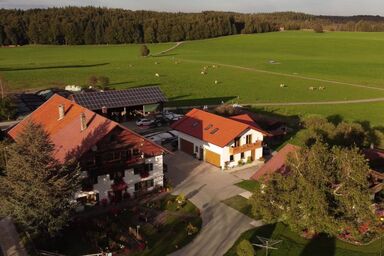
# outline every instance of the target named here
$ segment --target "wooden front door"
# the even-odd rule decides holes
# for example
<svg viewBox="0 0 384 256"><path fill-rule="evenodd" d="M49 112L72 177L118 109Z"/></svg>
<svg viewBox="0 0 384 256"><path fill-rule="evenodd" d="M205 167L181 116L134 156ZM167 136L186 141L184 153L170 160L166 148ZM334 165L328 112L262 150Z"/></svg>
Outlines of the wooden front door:
<svg viewBox="0 0 384 256"><path fill-rule="evenodd" d="M251 160L254 161L255 159L255 149L251 150Z"/></svg>

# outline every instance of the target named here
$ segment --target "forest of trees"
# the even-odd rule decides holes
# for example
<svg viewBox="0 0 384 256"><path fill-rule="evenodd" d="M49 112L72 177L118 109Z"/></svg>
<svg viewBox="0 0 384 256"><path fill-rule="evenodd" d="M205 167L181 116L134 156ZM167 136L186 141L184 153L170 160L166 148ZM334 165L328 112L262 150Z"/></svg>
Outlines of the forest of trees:
<svg viewBox="0 0 384 256"><path fill-rule="evenodd" d="M144 11L136 11L90 7L67 7L65 8L33 9L27 10L14 10L0 9L0 45L49 44L66 44L70 45L85 44L151 43L201 39L238 34L259 33L277 31L283 28L287 30L311 29L320 24L326 30L349 31L384 31L384 18L377 16L360 16L346 17L316 16L292 12L260 14L245 14L225 12L175 13Z"/></svg>

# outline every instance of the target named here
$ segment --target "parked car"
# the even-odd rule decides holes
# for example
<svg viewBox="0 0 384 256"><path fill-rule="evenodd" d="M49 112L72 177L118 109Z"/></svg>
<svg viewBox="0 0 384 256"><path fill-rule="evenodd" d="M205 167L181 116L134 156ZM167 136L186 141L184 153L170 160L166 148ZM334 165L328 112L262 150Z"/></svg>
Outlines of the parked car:
<svg viewBox="0 0 384 256"><path fill-rule="evenodd" d="M169 111L164 111L163 114L164 118L170 121L176 121L182 118L183 116L184 115L174 113Z"/></svg>
<svg viewBox="0 0 384 256"><path fill-rule="evenodd" d="M176 131L170 131L161 133L148 137L146 137L156 143L164 145L163 144L171 143L178 140L178 135Z"/></svg>
<svg viewBox="0 0 384 256"><path fill-rule="evenodd" d="M161 117L157 117L151 125L151 127L160 127L164 125L168 124L168 120L164 119L166 118Z"/></svg>
<svg viewBox="0 0 384 256"><path fill-rule="evenodd" d="M136 120L136 125L141 126L147 126L152 125L155 121L153 119L149 119L143 118L141 120L140 118L137 122Z"/></svg>

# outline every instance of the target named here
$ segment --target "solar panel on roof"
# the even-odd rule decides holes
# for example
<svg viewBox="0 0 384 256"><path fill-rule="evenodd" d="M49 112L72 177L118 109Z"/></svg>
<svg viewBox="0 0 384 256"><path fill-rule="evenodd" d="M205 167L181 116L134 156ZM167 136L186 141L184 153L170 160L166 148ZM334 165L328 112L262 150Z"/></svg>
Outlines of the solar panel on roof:
<svg viewBox="0 0 384 256"><path fill-rule="evenodd" d="M123 90L114 90L102 92L94 92L90 93L76 94L73 96L75 102L89 109L94 110L100 109L104 106L108 108L126 107L131 106L144 105L157 103L164 102L168 101L158 86L154 87L135 88Z"/></svg>

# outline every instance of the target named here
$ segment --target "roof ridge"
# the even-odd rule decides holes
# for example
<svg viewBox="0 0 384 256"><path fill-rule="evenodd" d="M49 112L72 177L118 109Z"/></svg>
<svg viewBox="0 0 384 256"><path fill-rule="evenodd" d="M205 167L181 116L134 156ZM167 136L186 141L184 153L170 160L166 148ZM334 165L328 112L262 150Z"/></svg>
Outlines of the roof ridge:
<svg viewBox="0 0 384 256"><path fill-rule="evenodd" d="M98 94L104 94L112 92L116 92L127 91L135 89L140 89L153 88L157 88L161 89L159 88L161 87L153 85L155 86L134 87L128 88L115 90L115 89L108 90L102 91L88 92L77 94L73 94L73 96L83 95Z"/></svg>
<svg viewBox="0 0 384 256"><path fill-rule="evenodd" d="M171 154L173 154L172 152L160 145L159 145L156 143L135 132L132 130L118 123L117 124L117 125L127 131L131 132L132 134L142 138L143 140L148 142L153 145L162 149L162 150Z"/></svg>
<svg viewBox="0 0 384 256"><path fill-rule="evenodd" d="M204 141L206 141L221 147L227 146L233 139L247 131L251 129L260 132L252 126L242 122L225 117L206 111L200 109L194 108L186 114L184 118L174 123L171 127L176 130L183 132L189 135ZM201 122L201 130L197 131L194 125L194 119ZM206 129L202 126L206 126L212 124L212 129L217 129L220 134L212 133L210 129Z"/></svg>

